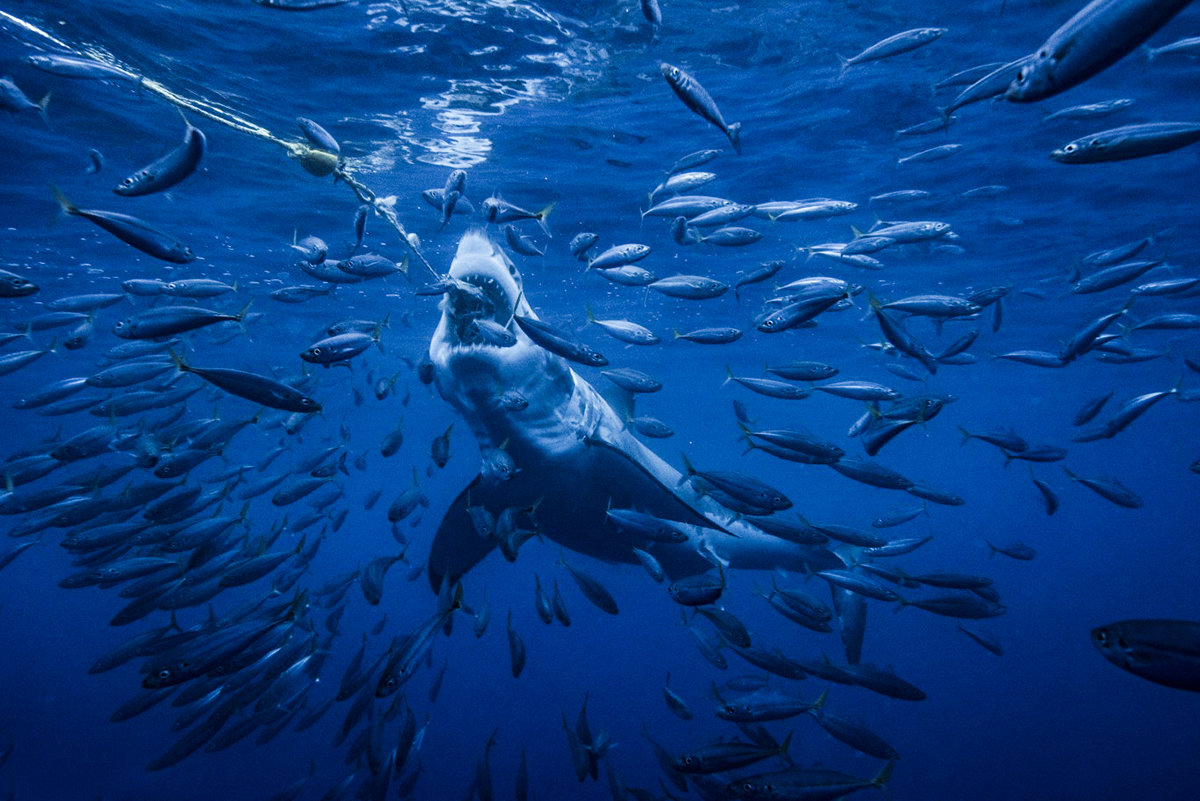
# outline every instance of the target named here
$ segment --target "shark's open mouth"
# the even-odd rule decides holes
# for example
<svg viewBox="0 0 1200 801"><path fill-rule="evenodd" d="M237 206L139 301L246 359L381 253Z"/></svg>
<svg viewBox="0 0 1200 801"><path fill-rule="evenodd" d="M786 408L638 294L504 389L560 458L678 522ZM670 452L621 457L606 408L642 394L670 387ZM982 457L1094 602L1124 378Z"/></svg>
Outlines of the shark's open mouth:
<svg viewBox="0 0 1200 801"><path fill-rule="evenodd" d="M448 330L450 342L455 347L473 346L488 347L500 347L495 336L489 337L477 321L489 321L502 328L508 328L512 323L514 308L506 290L494 277L479 273L469 273L452 279L454 283L446 291L445 310L450 318Z"/></svg>

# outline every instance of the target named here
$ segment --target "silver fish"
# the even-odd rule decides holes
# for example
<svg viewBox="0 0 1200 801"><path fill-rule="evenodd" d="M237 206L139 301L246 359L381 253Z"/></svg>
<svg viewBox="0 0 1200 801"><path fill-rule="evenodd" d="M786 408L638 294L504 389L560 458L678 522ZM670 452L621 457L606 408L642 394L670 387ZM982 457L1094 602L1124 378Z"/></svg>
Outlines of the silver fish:
<svg viewBox="0 0 1200 801"><path fill-rule="evenodd" d="M155 161L131 174L113 189L114 193L127 197L142 196L163 191L181 182L195 171L203 157L206 149L206 139L203 133L185 120L186 127L182 143Z"/></svg>
<svg viewBox="0 0 1200 801"><path fill-rule="evenodd" d="M680 68L664 62L660 66L660 72L674 92L689 109L715 126L725 134L736 152L741 153L740 133L741 123L726 124L715 102L705 89L690 75Z"/></svg>

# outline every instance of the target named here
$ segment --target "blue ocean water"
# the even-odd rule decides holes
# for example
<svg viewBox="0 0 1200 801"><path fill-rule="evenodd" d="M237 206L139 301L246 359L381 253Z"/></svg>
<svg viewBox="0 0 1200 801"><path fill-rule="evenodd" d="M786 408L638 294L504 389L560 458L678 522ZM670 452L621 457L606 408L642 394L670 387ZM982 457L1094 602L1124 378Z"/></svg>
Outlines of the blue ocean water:
<svg viewBox="0 0 1200 801"><path fill-rule="evenodd" d="M1155 358L1117 365L1088 354L1057 370L992 357L1017 350L1056 351L1085 324L1122 306L1137 283L1196 275L1195 148L1124 162L1064 166L1048 153L1091 132L1141 122L1194 121L1200 66L1189 55L1133 53L1082 85L1040 103L984 102L961 107L949 128L918 136L896 132L936 118L963 87L935 88L959 70L1027 55L1078 9L1079 3L665 2L655 31L634 2L353 2L313 11L283 11L240 0L147 3L39 1L0 6L0 67L35 103L50 92L46 121L30 110L0 118L0 266L36 282L37 294L0 301L4 330L18 331L57 297L118 292L128 279L216 278L238 288L200 304L234 314L251 300L251 321L187 335L187 361L294 379L307 367L298 356L339 319L389 320L380 341L345 368L308 368L322 411L291 435L268 413L190 475L187 485L283 446L287 452L248 480L289 471L300 458L343 444L348 463L327 516L301 533L287 527L273 549L324 539L296 586L311 589L401 548L385 510L418 477L429 504L396 526L407 560L388 571L379 607L352 585L327 661L307 692L305 712L330 699L362 641L374 659L436 611L422 567L443 512L479 470L480 452L467 427L416 373L439 317L436 298L413 294L435 276L411 257L408 276L346 286L297 306L270 300L272 290L319 283L296 269L295 237L321 236L335 259L351 251L358 200L345 184L307 174L277 143L189 110L209 144L198 172L165 193L123 199L110 188L181 141L183 122L160 92L121 81L74 80L23 62L32 54L85 55L141 75L188 104L298 143L297 116L315 119L340 142L347 173L386 198L437 274L447 270L462 233L487 223L478 209L492 195L532 211L554 203L547 236L531 221L517 224L546 254L513 257L538 316L665 386L636 404L676 432L646 444L672 465L748 472L785 492L810 522L859 526L917 499L744 449L731 404L742 400L761 429L805 427L861 458L864 446L848 434L865 404L817 392L801 402L762 397L724 379L802 358L837 366L839 378L956 397L938 417L913 426L879 451L878 462L962 499L881 534L932 537L919 551L889 561L911 574L948 571L991 576L1007 613L968 624L1004 644L997 657L962 635L954 619L869 600L862 663L892 670L927 693L918 703L816 679L770 682L811 702L828 689L828 710L866 725L901 753L887 788L893 798L1195 798L1199 739L1195 695L1146 682L1108 664L1088 641L1091 628L1130 617L1197 619L1195 530L1200 432L1188 394L1200 385L1196 330L1133 329L1161 312L1200 312L1192 294L1140 298L1108 330ZM592 732L607 730L615 744L603 759L629 785L660 795L662 775L644 731L675 755L738 731L712 714L728 678L761 673L726 648L727 672L703 659L668 593L639 567L566 557L610 588L622 611L609 617L582 597L551 542L532 539L512 564L493 553L462 580L468 606L491 605L492 624L480 639L463 613L400 695L374 703L389 744L409 715L425 730L414 798L467 798L487 741L495 794L510 798L523 751L534 798L609 798L606 781L577 783L565 733L586 700ZM94 675L91 663L135 633L168 623L166 611L114 628L119 589L58 587L76 570L57 527L0 544L0 550L42 538L0 573L0 756L0 791L18 799L267 798L314 771L299 797L317 799L353 774L345 798L372 776L365 762L344 759L363 724L336 745L350 701L336 704L313 728L190 757L161 771L144 770L183 735L171 729L181 710L165 703L120 724L108 717L141 689L140 660ZM763 238L742 248L676 244L667 219L641 216L650 194L683 155L717 149L703 193L752 204L823 196L858 203L853 214L814 221L742 220ZM134 297L96 313L94 337L80 350L61 349L65 329L39 331L0 350L60 348L0 380L7 458L109 422L86 411L51 417L12 404L53 381L98 372L118 320L151 306L153 298ZM975 328L974 362L926 372L917 361L868 346L883 341L868 301L1009 287L1001 316L904 324L935 353ZM608 282L569 255L567 244L582 231L599 234L598 250L630 241L651 246L645 269L735 281L768 260L785 261L777 278L705 301L686 300ZM755 644L797 659L846 659L839 636L797 628L765 603L771 573L731 570L721 604L745 623ZM777 286L818 274L862 285L849 308L822 314L816 327L764 335L753 326ZM882 270L861 270L808 254L808 246L848 242L881 219L945 221L954 236L879 251ZM187 242L198 260L175 266L141 253L84 220L59 214L49 183L80 207L133 214ZM797 762L872 778L884 764L833 739L807 715L766 725ZM1151 237L1139 257L1166 261L1135 282L1090 295L1070 291L1084 256ZM1077 444L1072 419L1087 400L1114 392L1099 422L1134 396L1180 387L1114 437ZM662 61L686 68L741 130L742 152L677 99L658 70ZM1064 462L1010 464L996 447L960 436L958 426L974 433L1012 428L1031 444L1066 447ZM197 388L182 419L250 419L259 407L183 375L178 385ZM948 30L923 48L841 70L839 60L903 30L934 25ZM420 192L443 186L451 169L465 169L475 214L443 219ZM265 494L251 503L246 546L312 511L303 501L281 510ZM586 321L589 306L599 319L635 319L665 340L654 347L625 346ZM362 250L400 261L409 250L383 216L369 215ZM1114 477L1142 498L1140 509L1121 508L1069 479L1063 465L1082 478ZM534 609L534 582L561 588L573 623L544 626ZM1187 8L1146 43L1156 48L1198 33L1200 11ZM91 466L129 464L130 452L112 452L58 469L29 487L49 487ZM743 329L736 344L702 347L671 336L708 325ZM1133 103L1109 117L1045 119L1052 111L1125 97ZM525 672L513 679L504 624L509 612L529 651ZM270 589L267 577L212 600L218 616ZM111 421L121 432L151 436L159 412ZM683 722L662 701L666 675L696 715ZM1032 562L991 555L985 541L1034 547ZM454 423L446 467L432 467L430 443ZM947 159L898 163L899 159L948 143L963 146ZM1031 476L1056 488L1062 507L1049 517ZM898 190L926 190L927 198L895 205L869 199ZM378 447L403 417L404 446L388 459ZM828 599L822 579L774 576ZM201 625L209 611L204 605L178 611L181 626ZM142 466L100 495L154 479ZM5 516L3 529L19 535L33 514ZM305 613L325 642L328 609ZM394 393L377 401L373 383L395 375ZM576 368L594 386L607 384L595 368ZM103 169L90 175L90 148L103 154ZM782 768L777 758L734 775ZM428 689L446 665L436 703ZM900 363L922 381L889 372Z"/></svg>

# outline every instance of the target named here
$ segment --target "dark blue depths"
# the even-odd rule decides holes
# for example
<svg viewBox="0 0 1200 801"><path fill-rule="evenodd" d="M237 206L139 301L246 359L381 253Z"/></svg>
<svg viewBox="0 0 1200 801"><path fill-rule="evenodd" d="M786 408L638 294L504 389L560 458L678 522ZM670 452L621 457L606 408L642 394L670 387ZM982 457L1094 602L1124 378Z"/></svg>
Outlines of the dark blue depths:
<svg viewBox="0 0 1200 801"><path fill-rule="evenodd" d="M339 259L354 245L357 201L346 186L308 175L275 144L191 114L208 141L200 170L163 194L123 199L108 190L179 143L185 127L169 104L127 82L69 80L23 63L29 53L93 55L296 142L295 117L313 118L340 141L347 171L382 196L395 195L397 216L437 271L446 270L460 235L484 217L454 215L448 223L419 196L461 167L475 209L492 193L534 212L555 201L548 239L533 220L514 223L547 254L513 256L538 315L604 353L613 365L646 371L665 386L636 405L676 431L648 444L675 466L746 471L783 490L810 522L861 526L916 499L849 480L829 469L744 453L731 405L740 399L763 428L805 427L861 458L863 445L846 434L865 404L823 393L792 401L763 397L724 378L803 358L837 366L838 378L956 397L941 414L884 445L877 459L913 479L962 497L964 506L936 506L883 536L934 536L929 545L894 561L910 573L950 571L991 576L1008 613L973 625L1004 644L999 658L962 635L953 619L870 600L863 663L892 669L929 696L913 703L815 679L771 684L811 701L828 688L827 710L867 725L902 754L888 788L895 798L1193 798L1197 779L1196 696L1144 682L1107 664L1087 640L1092 627L1123 618L1197 618L1195 526L1200 432L1187 394L1200 386L1196 329L1131 329L1162 312L1200 313L1194 296L1141 297L1108 331L1159 357L1116 365L1089 353L1055 370L992 357L1024 349L1055 353L1087 322L1121 307L1136 284L1196 275L1195 148L1116 164L1058 165L1049 152L1091 132L1140 122L1195 121L1200 66L1188 55L1136 52L1077 88L1031 106L988 102L961 107L948 130L899 137L895 132L935 118L960 89L934 86L958 70L1028 54L1078 8L1043 2L663 4L663 27L652 32L635 3L357 3L297 13L231 0L218 3L7 3L0 11L0 66L35 103L50 91L46 120L30 109L0 118L1 265L36 282L38 294L0 301L4 330L16 330L58 297L116 291L129 279L215 278L238 289L200 304L232 314L253 300L247 325L188 335L187 362L290 379L306 366L299 357L338 319L391 320L350 369L317 367L311 395L325 408L296 434L253 424L193 473L196 479L288 447L268 474L349 437L341 528L329 531L298 586L310 588L398 549L385 509L418 478L430 504L397 525L408 558L387 573L382 604L369 607L356 585L308 709L332 696L363 635L388 616L366 653L377 657L436 610L425 579L404 580L423 560L442 512L478 470L478 448L463 424L454 425L446 467L433 468L429 448L455 418L415 373L438 318L435 300L412 291L434 277L413 259L408 275L343 287L295 306L268 298L285 285L318 285L295 267L294 236L320 235ZM523 749L536 798L609 797L605 782L577 784L562 727L587 699L590 726L618 743L605 758L629 784L658 792L660 772L642 729L676 753L737 732L714 715L713 684L754 671L727 648L729 671L703 660L668 594L639 568L571 559L612 591L622 612L609 617L585 601L551 545L531 540L513 565L493 555L463 580L467 605L491 604L493 622L478 641L464 613L404 690L419 726L428 718L416 798L466 797L489 734L499 728L489 756L497 797L510 798ZM54 528L0 573L0 754L0 793L22 798L266 798L316 769L301 797L318 798L354 770L332 744L349 702L340 703L315 726L145 772L180 735L169 730L180 710L163 705L121 724L107 717L140 689L136 663L94 676L87 667L137 630L166 624L165 612L116 628L117 590L57 587L74 570ZM710 147L721 154L700 169L718 176L696 192L751 204L822 196L859 204L852 214L815 221L741 220L763 238L742 248L675 244L667 220L638 214L677 158ZM9 407L30 392L63 378L94 374L117 321L151 305L145 297L97 311L94 337L80 350L62 349L63 328L0 349L60 349L0 379L6 456L107 422L84 411L55 418ZM908 319L906 328L935 353L975 327L974 363L926 372L919 362L863 346L882 341L867 296L887 302L918 294L967 295L1010 284L997 331L990 307L975 321ZM653 249L640 265L662 277L685 272L733 282L774 258L786 261L775 279L697 302L608 283L569 256L566 243L583 231L599 233L598 249L633 241ZM838 636L795 628L760 599L772 576L733 571L723 601L760 643L796 658L844 658ZM863 284L850 309L823 313L817 327L764 335L752 326L775 287L814 274ZM875 272L806 255L805 246L847 241L877 219L946 221L955 237L883 249ZM186 242L200 258L180 266L147 257L82 219L59 216L48 183L81 207L134 214ZM871 778L883 762L856 754L804 716L768 726L797 760ZM1166 260L1143 278L1093 295L1070 291L1085 255L1152 237L1140 258ZM1131 397L1180 387L1115 436L1077 444L1072 419L1086 401L1114 391L1100 423ZM658 70L661 61L684 67L740 129L743 153L675 97ZM1030 444L1066 447L1064 462L1025 464L976 439L962 444L959 426L975 434L1012 428ZM250 418L259 407L183 375L188 417ZM838 62L899 31L936 25L948 31L920 49L841 70ZM587 306L601 319L632 319L656 331L663 344L629 348L587 323ZM311 511L302 501L282 511L262 495L247 513L251 540ZM1141 509L1120 508L1067 477L1061 464L1082 478L1114 477L1142 498ZM534 581L561 587L573 624L543 626L534 609ZM368 216L362 248L400 262L407 250L382 216ZM1135 102L1107 118L1043 120L1051 111L1124 97ZM737 326L743 338L718 347L671 340L672 330ZM1147 42L1155 49L1200 32L1200 12L1188 8ZM514 681L503 624L509 610L529 652L526 670ZM268 590L266 579L215 598L218 615ZM696 714L686 723L669 712L661 693L665 676ZM1032 562L989 555L987 542L1036 548ZM112 453L54 472L35 487L94 464L125 464L128 454ZM1058 490L1062 508L1048 517L1030 473ZM897 190L927 190L927 198L898 205L868 199ZM378 448L403 415L404 445L386 460ZM963 147L940 161L896 161L948 143ZM330 524L323 521L272 546L290 549ZM398 374L391 395L377 401L372 384ZM198 606L179 612L184 627L205 619ZM90 148L103 154L103 169L88 175ZM926 379L918 382L887 370L898 363ZM578 368L597 388L606 382L595 368ZM427 691L448 664L436 704ZM326 609L309 613L323 636Z"/></svg>

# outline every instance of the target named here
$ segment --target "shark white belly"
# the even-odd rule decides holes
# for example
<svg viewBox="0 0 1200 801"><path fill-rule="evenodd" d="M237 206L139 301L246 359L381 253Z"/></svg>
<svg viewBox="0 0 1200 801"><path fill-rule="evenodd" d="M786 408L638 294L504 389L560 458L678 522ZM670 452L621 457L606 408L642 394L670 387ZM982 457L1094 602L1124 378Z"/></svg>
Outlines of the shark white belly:
<svg viewBox="0 0 1200 801"><path fill-rule="evenodd" d="M734 569L821 570L845 565L824 547L805 547L769 536L695 490L678 472L631 435L618 414L564 359L535 344L512 321L513 313L536 318L524 296L520 278L510 260L480 231L463 236L449 274L458 284L442 299L442 316L429 350L439 394L465 418L485 456L502 445L519 470L509 481L487 481L478 476L451 505L437 531L428 562L430 580L436 588L446 574L456 580L497 546L497 539L479 537L467 509L483 505L495 518L506 508L536 506L535 518L541 535L565 548L611 562L635 563L634 547L651 551L672 578L703 573L719 560ZM652 543L616 526L606 514L609 507L633 509L683 524L690 540L679 544ZM486 318L509 327L517 342L506 347L488 344L475 327L475 318ZM512 411L501 402L505 392L517 392L529 402L526 408Z"/></svg>

